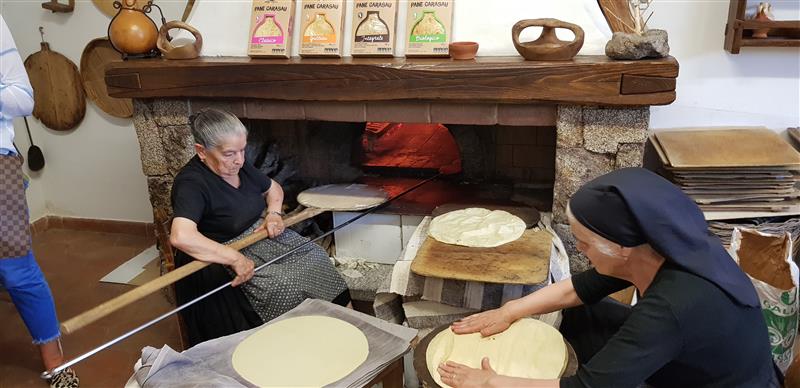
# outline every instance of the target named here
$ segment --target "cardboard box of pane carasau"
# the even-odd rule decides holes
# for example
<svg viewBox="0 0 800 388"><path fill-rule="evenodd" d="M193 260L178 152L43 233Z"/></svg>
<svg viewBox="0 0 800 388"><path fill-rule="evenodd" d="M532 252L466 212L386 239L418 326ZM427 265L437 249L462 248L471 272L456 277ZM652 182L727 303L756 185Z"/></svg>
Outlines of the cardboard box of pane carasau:
<svg viewBox="0 0 800 388"><path fill-rule="evenodd" d="M252 57L273 57L290 58L290 53L295 5L294 0L253 0L253 6L251 18L248 55Z"/></svg>
<svg viewBox="0 0 800 388"><path fill-rule="evenodd" d="M344 0L303 0L301 16L301 39L300 56L327 56L340 57L342 49L342 35L345 5Z"/></svg>
<svg viewBox="0 0 800 388"><path fill-rule="evenodd" d="M406 42L406 56L449 56L449 44L451 40L453 5L454 0L418 1L408 0L408 8Z"/></svg>
<svg viewBox="0 0 800 388"><path fill-rule="evenodd" d="M355 56L392 56L394 52L395 30L397 11L397 0L371 1L355 0L353 15L353 31L351 55Z"/></svg>

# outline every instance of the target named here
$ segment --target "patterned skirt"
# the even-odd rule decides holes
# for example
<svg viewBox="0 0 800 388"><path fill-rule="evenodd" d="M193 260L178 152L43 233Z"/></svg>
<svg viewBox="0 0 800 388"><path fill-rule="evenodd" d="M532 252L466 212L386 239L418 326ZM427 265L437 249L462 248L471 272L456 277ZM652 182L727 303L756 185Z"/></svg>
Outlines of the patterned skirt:
<svg viewBox="0 0 800 388"><path fill-rule="evenodd" d="M308 298L332 301L347 289L347 285L332 263L325 251L317 244L311 243L256 272L252 279L240 286L256 312L265 323L292 309ZM287 228L280 235L273 239L267 238L241 250L244 255L254 261L256 267L269 261L310 240ZM238 240L250 234L261 222L260 220L239 236L225 244ZM234 275L233 271L226 267Z"/></svg>

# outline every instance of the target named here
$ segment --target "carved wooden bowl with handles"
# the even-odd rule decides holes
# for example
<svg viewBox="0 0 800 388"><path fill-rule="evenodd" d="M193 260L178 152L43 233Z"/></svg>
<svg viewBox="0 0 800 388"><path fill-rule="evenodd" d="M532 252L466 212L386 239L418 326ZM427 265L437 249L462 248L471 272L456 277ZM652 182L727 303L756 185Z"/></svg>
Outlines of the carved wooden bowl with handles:
<svg viewBox="0 0 800 388"><path fill-rule="evenodd" d="M515 48L526 60L570 60L576 55L582 46L584 41L584 30L578 25L551 18L542 18L540 19L528 19L517 22L512 29L512 37ZM539 38L533 41L527 42L519 42L520 33L527 27L542 27L543 29ZM563 28L572 31L575 36L572 41L565 41L558 39L555 33L555 28Z"/></svg>
<svg viewBox="0 0 800 388"><path fill-rule="evenodd" d="M171 21L162 25L159 31L157 46L165 58L170 59L193 59L199 57L203 42L202 37L199 31L193 27L183 22L177 21ZM173 46L167 38L168 31L175 28L187 30L194 36L195 40L193 43L177 46Z"/></svg>

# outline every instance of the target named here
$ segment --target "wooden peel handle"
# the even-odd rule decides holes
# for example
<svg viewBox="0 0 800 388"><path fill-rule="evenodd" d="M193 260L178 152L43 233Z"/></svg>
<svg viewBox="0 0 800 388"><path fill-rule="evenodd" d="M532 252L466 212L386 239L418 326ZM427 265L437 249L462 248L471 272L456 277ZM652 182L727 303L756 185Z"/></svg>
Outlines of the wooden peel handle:
<svg viewBox="0 0 800 388"><path fill-rule="evenodd" d="M212 263L196 260L148 282L101 304L66 321L61 324L61 330L63 334L70 334L114 312L182 279L206 267ZM284 225L288 227L327 211L325 209L313 208L307 208L284 219ZM235 250L240 250L268 237L267 231L263 230L227 245Z"/></svg>

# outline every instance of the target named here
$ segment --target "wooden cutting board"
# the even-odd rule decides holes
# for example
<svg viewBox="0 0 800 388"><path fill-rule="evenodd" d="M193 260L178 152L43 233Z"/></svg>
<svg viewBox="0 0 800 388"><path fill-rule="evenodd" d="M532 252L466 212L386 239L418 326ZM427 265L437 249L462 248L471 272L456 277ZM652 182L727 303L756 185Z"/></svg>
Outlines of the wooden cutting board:
<svg viewBox="0 0 800 388"><path fill-rule="evenodd" d="M547 231L541 230L527 229L520 238L512 242L494 248L474 248L442 243L430 237L426 238L413 261L411 267L412 272L422 276L501 284L537 284L545 281L549 272L549 266L552 247L552 237Z"/></svg>
<svg viewBox="0 0 800 388"><path fill-rule="evenodd" d="M48 43L41 42L41 51L32 54L26 58L24 64L34 91L34 105L33 116L40 120L46 127L59 131L67 131L77 126L82 120L85 114L86 106L83 86L81 77L75 64L63 55L50 49Z"/></svg>

